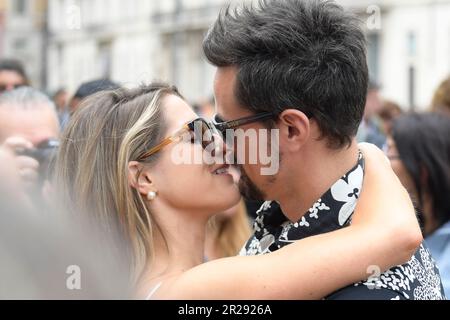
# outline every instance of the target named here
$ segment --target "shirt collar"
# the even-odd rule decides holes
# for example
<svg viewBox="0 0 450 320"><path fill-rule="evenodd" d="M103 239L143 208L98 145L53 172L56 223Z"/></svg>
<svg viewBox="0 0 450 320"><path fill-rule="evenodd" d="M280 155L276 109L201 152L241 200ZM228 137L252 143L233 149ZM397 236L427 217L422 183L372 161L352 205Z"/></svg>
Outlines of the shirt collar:
<svg viewBox="0 0 450 320"><path fill-rule="evenodd" d="M348 225L351 221L352 216L359 198L363 183L365 166L364 157L360 151L358 158L357 164L341 178L333 184L331 188L324 193L302 217L300 220L294 223L290 221L284 216L278 203L274 202L266 202L257 213L258 217L255 221L255 235L260 238L267 234L272 234L282 242L290 242L311 236L336 230Z"/></svg>

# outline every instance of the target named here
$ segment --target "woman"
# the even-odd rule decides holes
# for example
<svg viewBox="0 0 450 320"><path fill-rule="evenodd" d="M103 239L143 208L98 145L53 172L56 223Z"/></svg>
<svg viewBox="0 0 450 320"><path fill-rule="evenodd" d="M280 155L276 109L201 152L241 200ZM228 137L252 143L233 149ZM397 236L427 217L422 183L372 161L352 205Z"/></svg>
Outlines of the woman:
<svg viewBox="0 0 450 320"><path fill-rule="evenodd" d="M159 83L135 89L104 92L87 99L80 111L75 114L64 133L57 163L57 184L64 200L78 212L90 212L92 220L105 229L118 233L130 257L130 266L138 298L173 299L271 299L293 298L298 299L319 299L340 288L368 277L367 270L368 265L378 265L383 270L408 261L421 240L420 234L408 196L392 173L384 156L369 147L365 148L367 163L366 181L352 226L336 232L302 240L272 254L254 257L236 257L217 260L203 264L205 227L212 214L226 210L239 202L240 195L227 166L220 163L175 163L174 157L179 149L203 153L206 147L201 137L197 137L191 130L195 125L200 126L205 134L212 138L211 130L205 122L199 119L174 88ZM216 154L224 151L223 141L216 141ZM287 272L274 274L273 269L282 268ZM193 139L179 139L187 134Z"/></svg>
<svg viewBox="0 0 450 320"><path fill-rule="evenodd" d="M431 113L429 114L408 114L397 119L394 123L392 134L388 140L388 157L391 161L393 169L416 202L422 223L426 242L439 267L442 280L446 294L450 296L450 155L450 118L438 114Z"/></svg>

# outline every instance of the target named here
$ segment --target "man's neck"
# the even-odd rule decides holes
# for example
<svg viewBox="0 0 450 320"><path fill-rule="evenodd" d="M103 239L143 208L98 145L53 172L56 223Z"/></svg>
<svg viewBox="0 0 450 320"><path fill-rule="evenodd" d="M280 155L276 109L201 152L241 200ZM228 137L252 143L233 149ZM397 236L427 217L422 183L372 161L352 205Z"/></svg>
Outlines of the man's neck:
<svg viewBox="0 0 450 320"><path fill-rule="evenodd" d="M338 180L355 166L357 162L359 149L355 140L350 147L338 150L333 150L326 147L316 148L310 152L309 162L303 163L299 171L292 175L287 190L288 190L278 201L284 214L290 221L295 222L299 221L302 217L326 191L330 189Z"/></svg>

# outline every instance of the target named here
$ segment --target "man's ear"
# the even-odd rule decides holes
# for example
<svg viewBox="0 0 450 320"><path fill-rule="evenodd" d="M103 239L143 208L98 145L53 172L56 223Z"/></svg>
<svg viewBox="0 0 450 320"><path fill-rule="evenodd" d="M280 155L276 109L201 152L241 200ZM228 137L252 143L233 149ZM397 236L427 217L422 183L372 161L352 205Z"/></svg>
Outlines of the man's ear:
<svg viewBox="0 0 450 320"><path fill-rule="evenodd" d="M128 165L128 181L130 186L135 189L141 194L146 195L152 190L153 185L152 180L150 176L150 172L148 170L144 170L144 166L140 163L136 161L131 161Z"/></svg>
<svg viewBox="0 0 450 320"><path fill-rule="evenodd" d="M289 151L295 152L299 150L308 140L311 133L311 130L309 118L302 112L298 110L294 109L287 109L280 114L278 123L280 132L280 143L286 147Z"/></svg>

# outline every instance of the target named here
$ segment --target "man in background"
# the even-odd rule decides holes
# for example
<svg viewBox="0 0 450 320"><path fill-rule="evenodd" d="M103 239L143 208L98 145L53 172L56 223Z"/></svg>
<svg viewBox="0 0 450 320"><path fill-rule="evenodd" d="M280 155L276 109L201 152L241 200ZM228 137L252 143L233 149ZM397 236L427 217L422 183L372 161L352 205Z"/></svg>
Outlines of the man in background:
<svg viewBox="0 0 450 320"><path fill-rule="evenodd" d="M43 177L51 152L56 148L60 130L59 123L55 107L52 101L43 93L35 89L28 87L22 87L0 95L0 145L8 149L13 153L22 181L27 188L33 188L38 186L39 179Z"/></svg>
<svg viewBox="0 0 450 320"><path fill-rule="evenodd" d="M69 110L71 114L74 113L84 99L93 94L106 90L112 90L117 89L121 86L110 80L106 79L98 79L100 80L95 80L83 83L77 90L72 98L69 103Z"/></svg>
<svg viewBox="0 0 450 320"><path fill-rule="evenodd" d="M6 91L10 91L22 86L29 86L29 81L24 68L22 64L19 61L6 59L4 60L0 60L0 94Z"/></svg>

